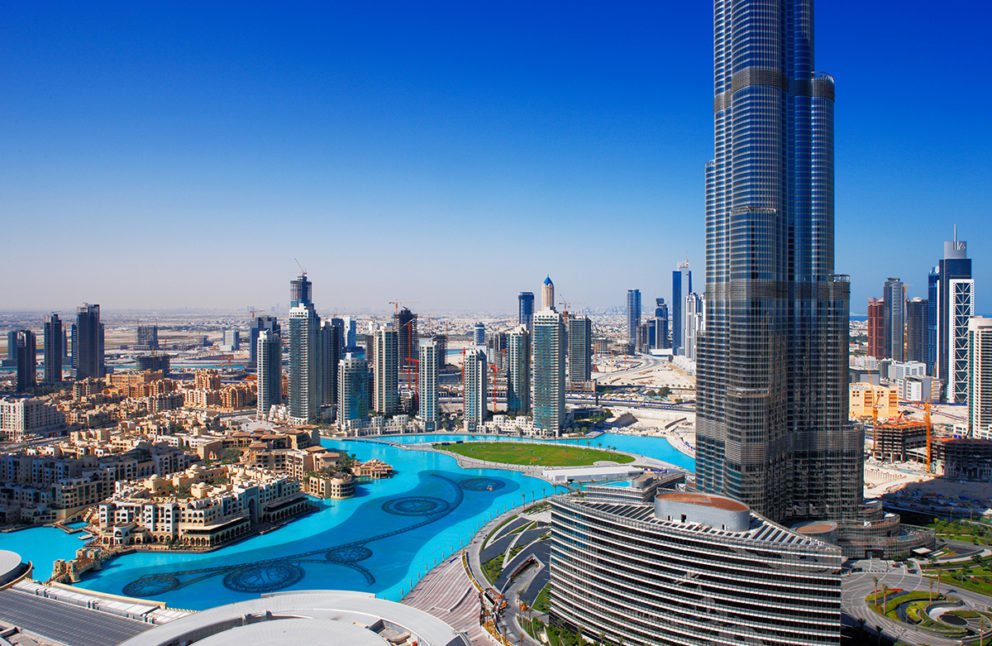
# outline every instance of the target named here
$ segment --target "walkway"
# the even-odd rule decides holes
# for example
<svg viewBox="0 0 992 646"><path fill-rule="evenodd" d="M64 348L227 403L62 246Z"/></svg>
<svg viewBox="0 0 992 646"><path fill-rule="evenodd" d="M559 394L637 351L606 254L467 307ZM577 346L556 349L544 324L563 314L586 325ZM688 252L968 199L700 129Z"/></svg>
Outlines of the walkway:
<svg viewBox="0 0 992 646"><path fill-rule="evenodd" d="M36 596L14 589L0 590L0 617L5 623L12 624L30 633L70 646L105 646L118 643L153 627L153 625L100 612L43 597Z"/></svg>
<svg viewBox="0 0 992 646"><path fill-rule="evenodd" d="M421 610L446 622L457 631L466 634L473 645L491 645L492 641L479 624L479 613L480 605L477 591L467 575L462 562L462 552L458 552L427 573L403 599L402 603Z"/></svg>

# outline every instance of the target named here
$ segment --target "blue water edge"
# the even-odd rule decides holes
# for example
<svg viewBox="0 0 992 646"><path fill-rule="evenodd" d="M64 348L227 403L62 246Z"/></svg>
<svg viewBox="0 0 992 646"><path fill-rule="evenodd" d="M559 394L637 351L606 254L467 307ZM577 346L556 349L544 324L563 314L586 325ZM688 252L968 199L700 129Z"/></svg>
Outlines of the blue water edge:
<svg viewBox="0 0 992 646"><path fill-rule="evenodd" d="M380 459L394 466L395 477L358 485L354 499L317 502L320 510L273 531L205 554L136 552L115 558L88 574L78 586L103 592L165 601L171 607L197 610L252 598L269 591L301 589L348 589L374 593L383 599L398 600L434 565L467 544L483 524L506 509L554 494L551 484L512 471L459 468L453 458L432 452L409 451L379 441L322 441L325 447L354 454L359 460ZM36 579L46 580L56 558L72 558L84 534L70 535L56 528L34 528L0 535L0 549L9 549L34 562ZM568 442L610 447L652 457L692 470L694 460L676 450L664 439L605 434L596 439ZM467 435L407 435L387 438L398 443L474 439Z"/></svg>

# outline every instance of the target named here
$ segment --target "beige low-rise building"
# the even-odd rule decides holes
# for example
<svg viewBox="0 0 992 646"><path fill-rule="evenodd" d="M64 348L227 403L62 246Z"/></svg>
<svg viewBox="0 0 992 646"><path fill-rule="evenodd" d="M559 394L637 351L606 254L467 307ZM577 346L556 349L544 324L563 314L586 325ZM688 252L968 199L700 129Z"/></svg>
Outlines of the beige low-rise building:
<svg viewBox="0 0 992 646"><path fill-rule="evenodd" d="M316 498L345 499L353 497L355 492L355 486L354 477L350 474L342 472L328 473L319 472L309 474L304 481L305 493Z"/></svg>

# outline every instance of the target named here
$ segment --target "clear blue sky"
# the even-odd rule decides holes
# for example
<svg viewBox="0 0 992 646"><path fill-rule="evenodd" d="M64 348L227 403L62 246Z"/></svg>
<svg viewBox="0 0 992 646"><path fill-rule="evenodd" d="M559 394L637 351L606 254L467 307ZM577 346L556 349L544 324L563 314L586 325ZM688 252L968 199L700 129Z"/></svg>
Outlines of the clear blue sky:
<svg viewBox="0 0 992 646"><path fill-rule="evenodd" d="M704 0L659 3L451 2L344 2L301 4L2 2L0 16L0 208L4 236L0 309L66 308L88 300L109 308L285 306L296 257L309 269L319 310L389 309L388 299L411 301L414 309L514 309L517 290L535 290L549 272L563 297L581 306L622 305L626 289L638 286L647 300L671 294L671 269L686 254L703 284L703 166L712 155L712 5ZM984 311L989 269L990 128L987 123L989 5L983 1L881 3L821 0L817 5L816 67L837 77L837 269L853 276L852 312L861 314L888 274L903 277L911 295L924 295L928 267L937 260L955 221L975 260L979 309Z"/></svg>

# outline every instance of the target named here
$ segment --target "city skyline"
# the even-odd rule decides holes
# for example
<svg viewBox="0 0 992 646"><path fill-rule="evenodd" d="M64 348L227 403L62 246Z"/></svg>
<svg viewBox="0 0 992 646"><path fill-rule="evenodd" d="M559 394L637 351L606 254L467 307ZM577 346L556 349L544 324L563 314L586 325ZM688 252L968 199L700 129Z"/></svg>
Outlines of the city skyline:
<svg viewBox="0 0 992 646"><path fill-rule="evenodd" d="M444 5L377 12L364 7L188 16L173 7L130 12L66 5L60 21L48 21L35 6L12 6L2 32L11 54L0 75L11 90L0 101L10 118L0 128L10 153L0 160L0 208L9 215L11 236L24 236L41 220L50 238L46 263L0 290L2 310L67 310L82 301L101 302L110 310L284 304L284 276L295 271L296 256L322 286L314 299L333 311L380 309L391 299L417 301L420 312L450 308L454 301L437 288L439 274L453 262L467 269L445 278L446 292L467 294L463 308L509 310L518 291L536 289L534 277L554 273L565 298L594 308L616 305L620 290L635 286L648 298L671 296L667 275L687 254L693 266L702 267L704 213L698 160L707 158L711 127L699 109L709 95L711 8L704 5L669 7L571 8L563 25L558 6L529 7L526 26L511 6L497 12ZM970 239L977 283L989 278L986 244L979 235L988 180L981 158L991 136L968 117L974 94L955 91L980 73L982 5L967 13L899 11L858 6L858 21L850 21L853 2L818 6L818 29L848 36L819 43L819 59L840 79L844 101L837 113L837 266L852 275L852 313L860 315L887 275L904 279L909 297L926 295L927 264L941 249L921 232L958 225L963 238ZM880 94L910 90L877 82L876 69L889 67L929 74L931 90L891 111L878 110ZM474 241L490 239L493 222L530 231L509 252L514 259L496 277L476 256ZM575 246L609 252L596 231L604 225L644 245L620 263L600 263L593 272ZM359 241L369 220L391 225L379 264L363 260L360 244L337 244L332 255L324 249L336 240ZM402 253L444 229L449 242L434 262L405 264ZM121 264L146 263L149 249L170 260L168 272L119 272ZM26 245L8 250L4 267L39 266L36 249ZM87 272L72 271L79 243L109 251L91 256ZM205 274L239 274L221 295L206 287ZM316 234L301 240L276 225L290 216ZM366 274L361 286L346 280L356 262ZM493 308L491 292L505 295L506 305ZM978 290L976 312L987 309Z"/></svg>

